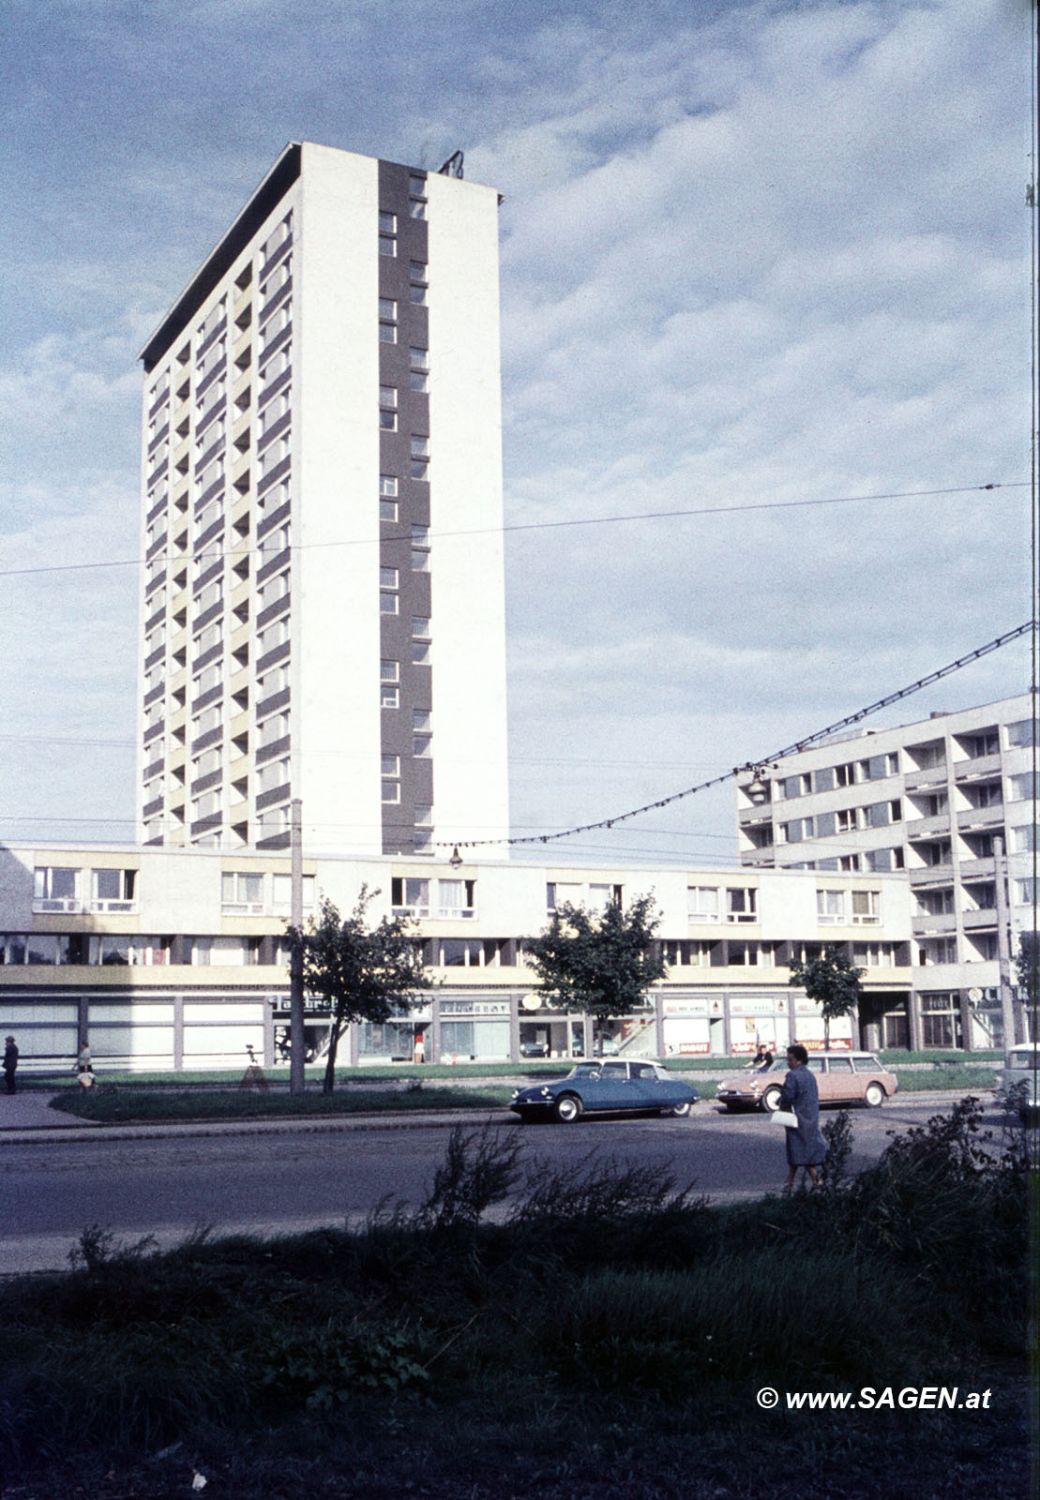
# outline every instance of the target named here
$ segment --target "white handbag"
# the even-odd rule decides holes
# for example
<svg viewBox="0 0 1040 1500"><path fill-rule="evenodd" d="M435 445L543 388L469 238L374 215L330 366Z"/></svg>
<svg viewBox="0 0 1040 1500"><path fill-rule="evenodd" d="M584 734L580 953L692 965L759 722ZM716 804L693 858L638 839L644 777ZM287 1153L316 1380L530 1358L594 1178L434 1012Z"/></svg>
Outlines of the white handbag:
<svg viewBox="0 0 1040 1500"><path fill-rule="evenodd" d="M797 1129L799 1123L796 1115L792 1112L780 1109L774 1112L771 1116L772 1123L777 1126L781 1126L787 1129Z"/></svg>

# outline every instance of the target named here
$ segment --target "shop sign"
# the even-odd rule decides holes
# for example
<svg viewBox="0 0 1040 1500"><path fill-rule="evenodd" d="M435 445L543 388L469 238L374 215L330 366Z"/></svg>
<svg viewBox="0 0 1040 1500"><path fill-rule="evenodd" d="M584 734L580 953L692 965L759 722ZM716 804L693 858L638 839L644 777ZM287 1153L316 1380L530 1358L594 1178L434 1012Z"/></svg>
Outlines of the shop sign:
<svg viewBox="0 0 1040 1500"><path fill-rule="evenodd" d="M441 1016L509 1016L511 1011L510 1000L475 999L440 999L439 1006Z"/></svg>
<svg viewBox="0 0 1040 1500"><path fill-rule="evenodd" d="M662 1005L662 1015L667 1016L709 1016L711 1003L708 998L684 997L663 998Z"/></svg>
<svg viewBox="0 0 1040 1500"><path fill-rule="evenodd" d="M772 1016L778 1008L777 1001L771 998L755 997L756 998L743 997L730 999L730 1015L739 1016Z"/></svg>

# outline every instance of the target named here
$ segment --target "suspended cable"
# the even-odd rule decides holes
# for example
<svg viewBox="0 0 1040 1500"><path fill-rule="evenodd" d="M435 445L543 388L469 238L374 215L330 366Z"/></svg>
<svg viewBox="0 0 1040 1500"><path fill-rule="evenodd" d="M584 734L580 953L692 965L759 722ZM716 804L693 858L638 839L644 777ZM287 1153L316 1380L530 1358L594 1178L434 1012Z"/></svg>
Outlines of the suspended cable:
<svg viewBox="0 0 1040 1500"><path fill-rule="evenodd" d="M723 784L742 772L763 768L861 721L870 715L913 694L1033 631L1035 622L1030 620L933 672L855 712L779 750L675 793L612 816L551 833L476 840L454 839L435 842L435 847L458 849L494 845L498 847L537 843L545 844L594 830L611 829L618 823L667 806L703 791Z"/></svg>
<svg viewBox="0 0 1040 1500"><path fill-rule="evenodd" d="M925 498L992 491L1030 488L1028 480L902 492L891 492L854 496L827 497L782 501L766 501L723 506L685 508L667 511L628 513L548 521L511 523L501 526L429 533L431 541L487 535L693 517L905 499ZM158 553L152 558L116 559L73 564L0 569L0 576L20 576L78 572L112 568L139 567L160 559L169 564L204 558L210 561L276 553L272 548L244 547L232 549L205 549L198 555ZM292 551L376 545L387 542L412 543L411 530L360 538L292 544Z"/></svg>

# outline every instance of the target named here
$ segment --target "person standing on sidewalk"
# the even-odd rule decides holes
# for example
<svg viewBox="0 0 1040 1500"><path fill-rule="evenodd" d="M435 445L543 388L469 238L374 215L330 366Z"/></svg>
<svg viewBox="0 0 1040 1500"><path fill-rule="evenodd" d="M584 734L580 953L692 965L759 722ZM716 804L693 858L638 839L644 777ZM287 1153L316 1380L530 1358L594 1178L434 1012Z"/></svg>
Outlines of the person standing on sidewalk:
<svg viewBox="0 0 1040 1500"><path fill-rule="evenodd" d="M815 1188L818 1181L818 1170L826 1156L826 1144L819 1127L819 1099L816 1079L808 1067L808 1050L800 1044L791 1044L786 1053L789 1070L780 1095L780 1109L793 1112L797 1120L797 1128L785 1128L788 1174L783 1190L790 1191L794 1186L799 1168L803 1168Z"/></svg>
<svg viewBox="0 0 1040 1500"><path fill-rule="evenodd" d="M7 1036L5 1040L5 1048L3 1056L3 1068L5 1080L5 1089L8 1094L14 1094L16 1090L15 1076L19 1058L19 1050L13 1036Z"/></svg>

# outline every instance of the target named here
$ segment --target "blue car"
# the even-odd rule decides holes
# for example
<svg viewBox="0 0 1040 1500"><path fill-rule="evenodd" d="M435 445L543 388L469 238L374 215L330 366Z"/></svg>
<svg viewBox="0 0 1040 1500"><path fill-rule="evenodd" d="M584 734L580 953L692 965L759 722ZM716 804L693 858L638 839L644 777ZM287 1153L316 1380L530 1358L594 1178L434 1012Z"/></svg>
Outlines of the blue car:
<svg viewBox="0 0 1040 1500"><path fill-rule="evenodd" d="M685 1118L700 1096L692 1086L671 1077L659 1064L648 1061L580 1061L565 1078L515 1091L509 1106L526 1123L543 1120L574 1124L585 1113L644 1112Z"/></svg>

